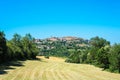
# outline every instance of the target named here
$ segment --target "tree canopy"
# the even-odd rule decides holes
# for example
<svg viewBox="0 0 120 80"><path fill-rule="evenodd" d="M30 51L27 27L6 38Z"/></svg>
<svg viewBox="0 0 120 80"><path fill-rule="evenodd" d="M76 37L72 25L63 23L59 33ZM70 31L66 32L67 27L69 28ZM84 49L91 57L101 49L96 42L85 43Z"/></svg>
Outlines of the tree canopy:
<svg viewBox="0 0 120 80"><path fill-rule="evenodd" d="M6 40L4 32L0 32L0 63L2 63L8 61L15 60L30 59L35 59L38 53L39 53L38 48L37 48L35 43L33 42L34 38L29 34L27 34L23 37L22 37L18 34L16 33L14 34L12 39L8 41Z"/></svg>

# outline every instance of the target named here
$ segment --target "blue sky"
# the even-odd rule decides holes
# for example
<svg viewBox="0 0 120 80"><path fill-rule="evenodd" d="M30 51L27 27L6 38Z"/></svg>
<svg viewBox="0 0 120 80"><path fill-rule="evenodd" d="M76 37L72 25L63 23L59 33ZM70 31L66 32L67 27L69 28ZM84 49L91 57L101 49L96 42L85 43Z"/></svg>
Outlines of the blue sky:
<svg viewBox="0 0 120 80"><path fill-rule="evenodd" d="M120 1L118 0L18 0L0 0L0 30L4 31L7 39L11 39L14 33L18 33L21 35L25 35L26 33L30 33L36 38L44 38L54 36L60 37L65 36L75 36L84 38L89 39L92 37L99 36L111 41L111 43L120 43Z"/></svg>

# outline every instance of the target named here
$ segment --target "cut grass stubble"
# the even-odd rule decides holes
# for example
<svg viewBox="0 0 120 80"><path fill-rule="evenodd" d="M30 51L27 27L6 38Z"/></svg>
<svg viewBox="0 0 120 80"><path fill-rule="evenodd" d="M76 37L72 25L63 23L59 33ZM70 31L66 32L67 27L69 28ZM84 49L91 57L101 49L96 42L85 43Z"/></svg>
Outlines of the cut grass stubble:
<svg viewBox="0 0 120 80"><path fill-rule="evenodd" d="M95 67L91 65L83 64L76 64L66 63L65 64L64 59L54 57L50 57L50 59L46 59L43 57L38 56L38 58L41 58L41 61L35 60L30 60L24 61L24 66L17 67L15 66L9 66L12 68L16 68L11 70L6 70L7 72L7 74L4 74L0 75L0 80L120 80L120 74L110 73L111 72L102 71L102 69Z"/></svg>

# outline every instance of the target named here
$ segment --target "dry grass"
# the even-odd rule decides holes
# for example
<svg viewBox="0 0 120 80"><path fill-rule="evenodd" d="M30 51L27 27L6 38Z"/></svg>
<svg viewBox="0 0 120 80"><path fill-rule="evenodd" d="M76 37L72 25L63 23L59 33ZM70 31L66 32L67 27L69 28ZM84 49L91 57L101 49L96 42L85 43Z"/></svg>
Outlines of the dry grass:
<svg viewBox="0 0 120 80"><path fill-rule="evenodd" d="M40 60L42 61L34 61L36 60L32 61L30 60L24 62L23 66L18 67L12 66L11 67L16 69L13 69L5 70L9 73L7 74L0 75L0 80L120 80L120 74L111 73L104 71L103 71L99 68L94 67L94 66L83 64L75 64L65 63L63 59L54 57L50 57L50 59L46 59L43 57L37 57L42 59Z"/></svg>

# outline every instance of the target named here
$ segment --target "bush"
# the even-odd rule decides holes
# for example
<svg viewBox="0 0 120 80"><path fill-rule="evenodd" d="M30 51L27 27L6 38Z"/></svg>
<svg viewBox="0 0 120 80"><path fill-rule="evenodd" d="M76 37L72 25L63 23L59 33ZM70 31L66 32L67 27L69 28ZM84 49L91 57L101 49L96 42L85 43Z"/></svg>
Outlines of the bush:
<svg viewBox="0 0 120 80"><path fill-rule="evenodd" d="M43 56L47 59L49 59L49 56Z"/></svg>
<svg viewBox="0 0 120 80"><path fill-rule="evenodd" d="M70 59L68 57L65 61L65 62L72 63L74 62Z"/></svg>

